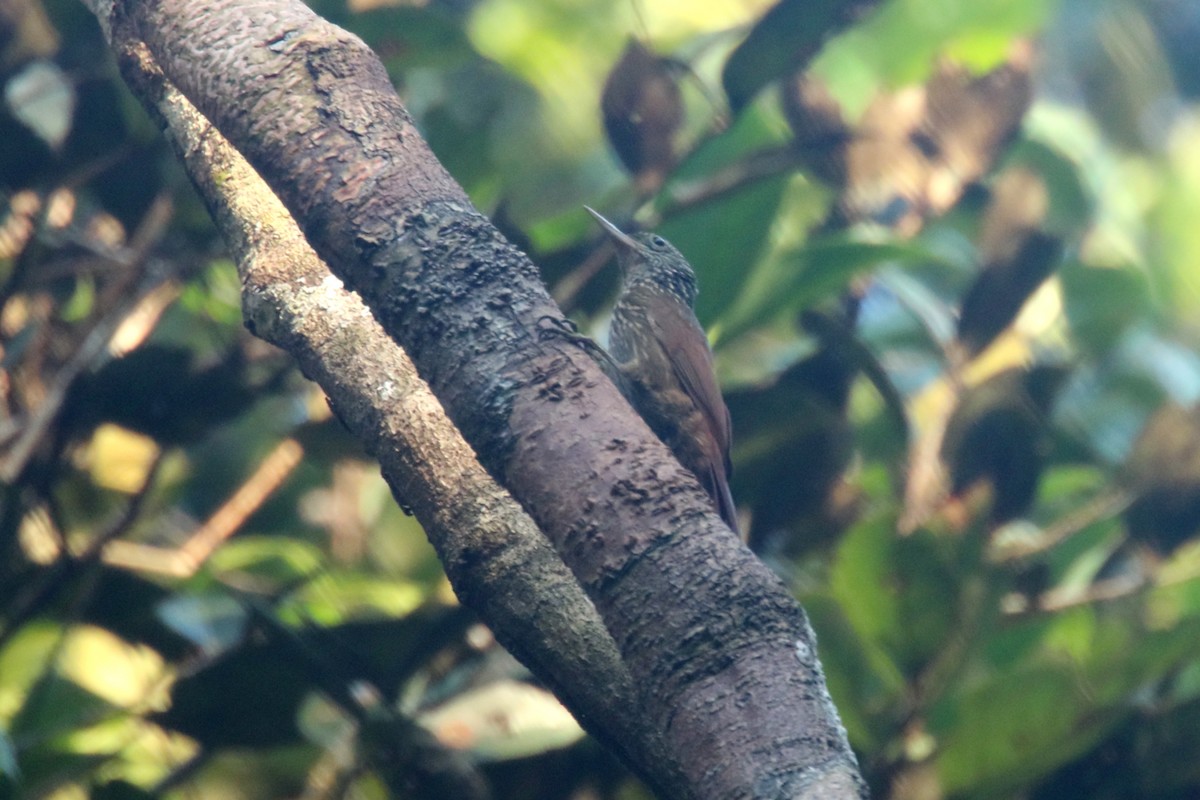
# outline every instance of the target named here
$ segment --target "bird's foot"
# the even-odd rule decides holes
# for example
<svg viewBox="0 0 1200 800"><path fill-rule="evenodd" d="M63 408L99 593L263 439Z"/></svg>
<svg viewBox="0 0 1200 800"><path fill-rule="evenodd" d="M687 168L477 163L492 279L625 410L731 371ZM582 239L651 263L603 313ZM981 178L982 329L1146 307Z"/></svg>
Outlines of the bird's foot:
<svg viewBox="0 0 1200 800"><path fill-rule="evenodd" d="M572 321L564 317L558 317L551 315L544 315L538 319L537 324L539 339L543 341L554 339L561 339L576 345L593 356L597 351L603 352L602 348L591 338L579 332L578 326Z"/></svg>
<svg viewBox="0 0 1200 800"><path fill-rule="evenodd" d="M589 337L579 332L577 326L570 319L546 315L539 318L537 325L540 339L544 341L552 339L560 339L572 343L587 353L608 377L625 395L629 397L629 387L620 367L606 350Z"/></svg>

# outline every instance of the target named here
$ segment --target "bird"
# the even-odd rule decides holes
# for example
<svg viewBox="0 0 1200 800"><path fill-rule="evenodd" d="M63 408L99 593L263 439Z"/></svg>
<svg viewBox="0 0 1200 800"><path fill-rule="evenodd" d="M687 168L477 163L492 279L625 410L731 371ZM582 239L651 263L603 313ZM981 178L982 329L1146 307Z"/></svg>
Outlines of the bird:
<svg viewBox="0 0 1200 800"><path fill-rule="evenodd" d="M694 474L709 495L720 516L735 533L739 532L735 507L729 485L732 469L730 458L731 420L715 375L712 350L693 310L698 291L695 273L685 257L661 236L647 232L629 235L594 210L585 206L615 246L622 278L621 289L612 312L608 351L597 351L597 360L649 427L671 450L679 462Z"/></svg>

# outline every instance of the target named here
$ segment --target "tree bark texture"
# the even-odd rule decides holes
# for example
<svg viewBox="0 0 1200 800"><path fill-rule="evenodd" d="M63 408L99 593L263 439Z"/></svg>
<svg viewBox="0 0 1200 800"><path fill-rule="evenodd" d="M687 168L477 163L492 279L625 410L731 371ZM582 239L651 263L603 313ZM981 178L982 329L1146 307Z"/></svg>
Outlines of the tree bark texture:
<svg viewBox="0 0 1200 800"><path fill-rule="evenodd" d="M345 289L313 252L287 212L254 171L193 106L166 82L144 45L118 31L110 37L127 83L167 130L181 160L229 244L243 282L245 321L259 336L291 352L305 373L323 387L339 419L366 444L396 495L405 499L428 533L460 598L483 616L503 644L548 683L590 732L626 761L665 797L680 797L678 771L638 707L632 681L593 606L531 519L486 473L404 353L384 332L357 295Z"/></svg>
<svg viewBox="0 0 1200 800"><path fill-rule="evenodd" d="M699 483L677 463L586 355L568 343L539 337L539 319L559 315L529 260L504 240L433 157L392 88L381 64L361 41L316 17L300 3L162 0L128 0L113 7L147 45L164 72L261 174L332 270L362 297L388 334L401 344L489 472L508 487L549 538L596 606L638 688L641 707L683 769L681 795L700 797L852 797L864 794L852 753L826 690L808 621L786 590L717 517ZM377 391L384 391L388 376L375 375Z"/></svg>

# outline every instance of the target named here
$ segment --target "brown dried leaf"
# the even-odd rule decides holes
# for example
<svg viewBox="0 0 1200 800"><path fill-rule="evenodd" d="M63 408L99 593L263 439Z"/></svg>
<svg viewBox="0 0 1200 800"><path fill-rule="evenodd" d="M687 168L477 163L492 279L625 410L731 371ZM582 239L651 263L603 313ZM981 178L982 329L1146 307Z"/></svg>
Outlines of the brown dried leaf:
<svg viewBox="0 0 1200 800"><path fill-rule="evenodd" d="M601 108L606 132L616 154L643 187L652 188L660 185L675 162L675 136L683 122L684 112L680 90L676 79L677 67L671 60L658 56L636 39L631 38L622 55L607 78L601 99Z"/></svg>

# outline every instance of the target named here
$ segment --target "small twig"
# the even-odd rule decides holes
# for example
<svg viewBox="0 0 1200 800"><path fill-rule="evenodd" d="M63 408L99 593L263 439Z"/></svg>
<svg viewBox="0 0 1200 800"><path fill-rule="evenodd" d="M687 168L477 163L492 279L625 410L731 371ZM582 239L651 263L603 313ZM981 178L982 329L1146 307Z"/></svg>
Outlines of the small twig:
<svg viewBox="0 0 1200 800"><path fill-rule="evenodd" d="M1133 494L1123 487L1116 492L1108 491L1072 510L1048 526L1032 539L1001 544L990 549L989 560L998 564L1022 561L1051 549L1089 526L1122 513L1135 499Z"/></svg>
<svg viewBox="0 0 1200 800"><path fill-rule="evenodd" d="M1034 609L1034 613L1054 613L1099 602L1105 602L1133 596L1141 590L1155 586L1154 582L1145 580L1142 576L1127 576L1123 575L1096 582L1083 590L1071 589L1052 589L1038 597Z"/></svg>
<svg viewBox="0 0 1200 800"><path fill-rule="evenodd" d="M788 145L758 151L704 179L680 184L672 190L667 191L667 203L662 213L664 217L714 201L757 181L773 177L804 164L800 151Z"/></svg>
<svg viewBox="0 0 1200 800"><path fill-rule="evenodd" d="M1037 614L1056 613L1073 608L1135 597L1149 591L1183 584L1200 578L1200 562L1189 563L1186 568L1163 570L1163 564L1151 560L1147 567L1147 573L1134 575L1121 575L1099 581L1081 589L1056 588L1041 594L1032 606L1011 611L1006 615L1010 618L1028 617ZM1167 577L1161 577L1164 571L1168 572Z"/></svg>
<svg viewBox="0 0 1200 800"><path fill-rule="evenodd" d="M51 205L49 201L54 193L61 190L73 192L112 166L129 153L129 146L125 145L85 164L54 187L38 197L39 205L35 213L32 235L26 242L11 272L0 288L0 309L4 308L21 287L32 261L36 249L30 246L30 241L36 241L36 237L47 230L46 224ZM73 237L72 242L79 245L101 257L109 257L110 254L98 252L92 240L85 236Z"/></svg>
<svg viewBox="0 0 1200 800"><path fill-rule="evenodd" d="M238 530L242 525L286 479L303 458L303 447L294 439L289 438L281 442L264 458L255 471L208 519L180 548L170 549L119 540L110 541L104 548L103 557L105 563L134 570L155 572L178 577L190 577L207 560L218 547Z"/></svg>

